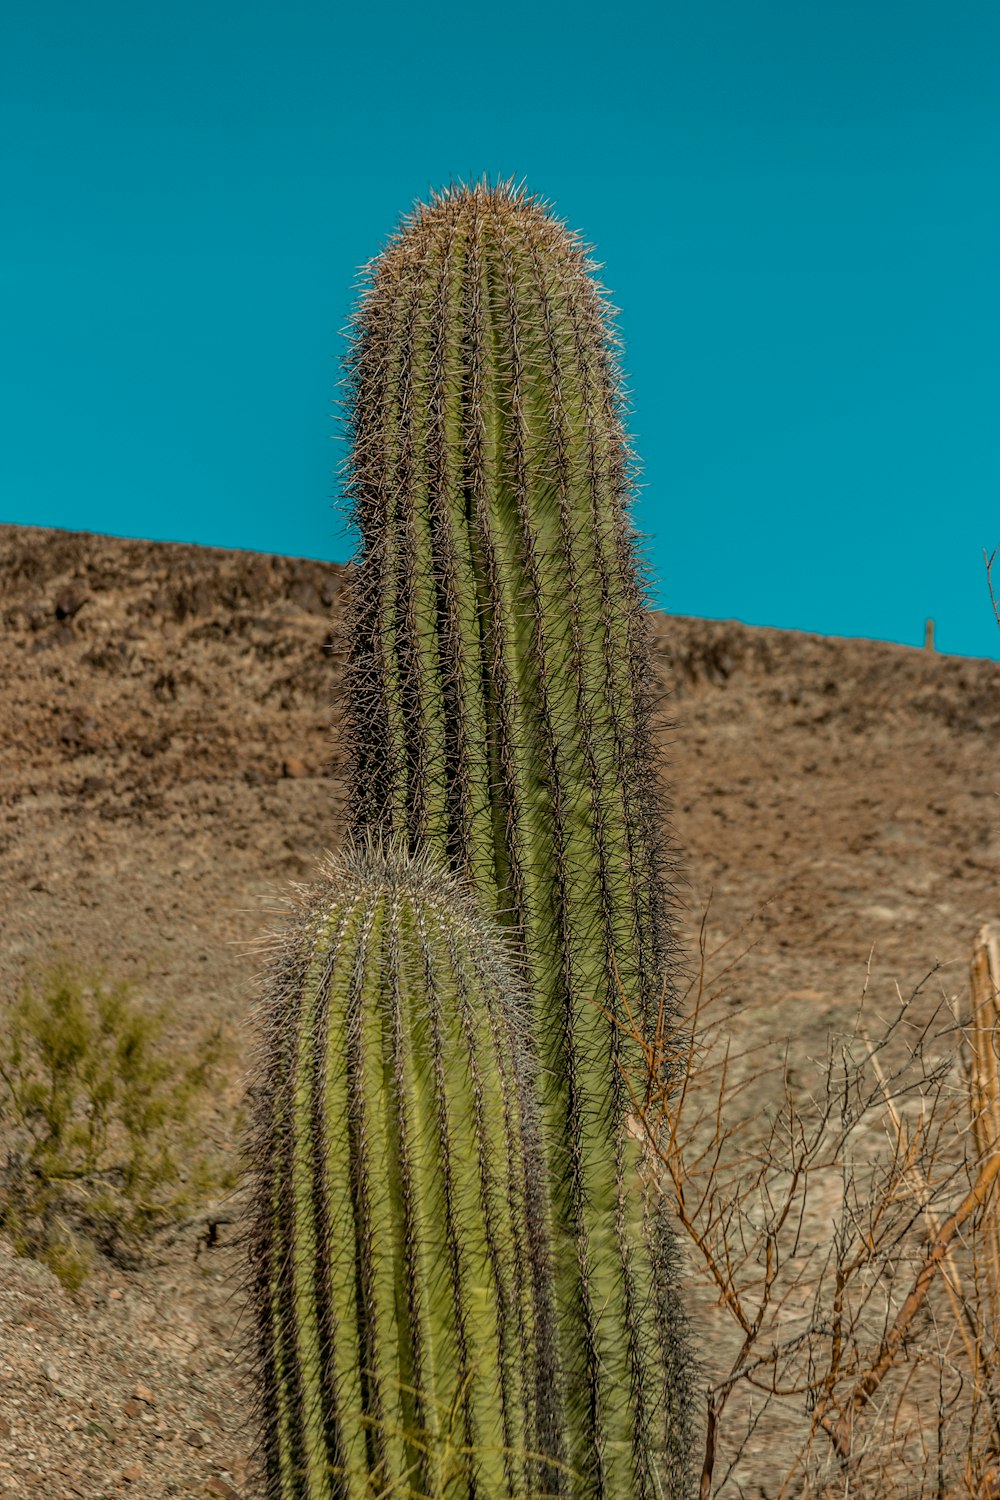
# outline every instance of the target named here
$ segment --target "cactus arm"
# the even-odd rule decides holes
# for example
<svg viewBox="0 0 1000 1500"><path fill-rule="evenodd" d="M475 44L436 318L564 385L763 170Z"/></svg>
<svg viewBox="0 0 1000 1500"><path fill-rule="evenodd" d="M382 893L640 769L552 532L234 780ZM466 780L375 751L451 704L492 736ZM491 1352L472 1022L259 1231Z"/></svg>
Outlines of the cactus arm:
<svg viewBox="0 0 1000 1500"><path fill-rule="evenodd" d="M546 1218L536 1212L528 1172L538 1169L524 1050L526 999L499 932L444 870L372 841L328 869L286 942L269 997L256 1117L256 1333L268 1500L369 1500L378 1493L418 1500L528 1500L542 1493L561 1494L559 1405L545 1389L554 1372Z"/></svg>

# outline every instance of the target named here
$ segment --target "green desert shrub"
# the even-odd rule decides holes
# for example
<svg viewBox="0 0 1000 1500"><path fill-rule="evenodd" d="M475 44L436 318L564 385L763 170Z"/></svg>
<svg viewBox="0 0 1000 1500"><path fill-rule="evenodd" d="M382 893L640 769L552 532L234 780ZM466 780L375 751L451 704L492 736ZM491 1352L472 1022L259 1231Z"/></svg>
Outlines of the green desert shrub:
<svg viewBox="0 0 1000 1500"><path fill-rule="evenodd" d="M183 1216L197 1201L231 1184L232 1176L204 1144L203 1103L226 1058L221 1029L207 1031L191 1052L180 1053L164 1042L165 1014L142 1005L129 981L111 978L102 970L85 971L60 958L25 982L15 999L0 1007L0 1129L6 1161L0 1168L0 1226L20 1253L44 1260L67 1286L79 1286L96 1250L121 1260L136 1256L152 1231Z"/></svg>

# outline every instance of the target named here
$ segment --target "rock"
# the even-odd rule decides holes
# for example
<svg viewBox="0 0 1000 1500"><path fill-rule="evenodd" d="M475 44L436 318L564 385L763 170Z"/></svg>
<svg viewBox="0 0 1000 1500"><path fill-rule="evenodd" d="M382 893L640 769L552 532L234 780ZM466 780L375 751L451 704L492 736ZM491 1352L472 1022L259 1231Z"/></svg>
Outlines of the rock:
<svg viewBox="0 0 1000 1500"><path fill-rule="evenodd" d="M57 594L54 605L54 612L57 619L62 620L71 620L89 600L91 596L83 590L70 587L62 590Z"/></svg>
<svg viewBox="0 0 1000 1500"><path fill-rule="evenodd" d="M136 1399L148 1405L156 1405L156 1400L155 1394L151 1388L137 1380L134 1387L133 1394Z"/></svg>
<svg viewBox="0 0 1000 1500"><path fill-rule="evenodd" d="M301 778L309 775L308 769L302 760L294 756L284 759L282 766L282 773L285 778Z"/></svg>
<svg viewBox="0 0 1000 1500"><path fill-rule="evenodd" d="M241 1500L239 1492L221 1478L217 1476L212 1476L205 1483L204 1489L208 1494L219 1497L223 1500Z"/></svg>
<svg viewBox="0 0 1000 1500"><path fill-rule="evenodd" d="M59 1320L51 1311L38 1301L30 1301L23 1307L23 1314L26 1320L36 1325L45 1324L52 1326L59 1326Z"/></svg>

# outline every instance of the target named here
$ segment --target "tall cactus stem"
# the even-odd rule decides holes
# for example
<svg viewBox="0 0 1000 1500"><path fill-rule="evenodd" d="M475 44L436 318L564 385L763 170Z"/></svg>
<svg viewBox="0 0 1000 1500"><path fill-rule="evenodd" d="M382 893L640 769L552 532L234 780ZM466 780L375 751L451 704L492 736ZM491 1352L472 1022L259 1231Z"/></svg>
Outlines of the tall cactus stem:
<svg viewBox="0 0 1000 1500"><path fill-rule="evenodd" d="M347 716L351 738L350 827L392 830L413 849L430 848L469 880L484 906L506 920L527 964L547 1166L559 1252L556 1291L559 1350L565 1377L571 1465L584 1476L575 1492L583 1499L638 1500L681 1493L689 1436L679 1311L660 1283L671 1263L660 1212L645 1211L647 1165L629 1128L629 1099L621 1074L637 1062L626 1039L618 977L642 1026L653 1026L666 990L666 1018L676 1020L668 847L651 734L652 679L643 584L628 510L634 467L623 430L624 404L610 315L582 244L521 189L483 184L451 190L416 208L371 266L354 320L347 376L350 450L345 481L360 539L349 633Z"/></svg>

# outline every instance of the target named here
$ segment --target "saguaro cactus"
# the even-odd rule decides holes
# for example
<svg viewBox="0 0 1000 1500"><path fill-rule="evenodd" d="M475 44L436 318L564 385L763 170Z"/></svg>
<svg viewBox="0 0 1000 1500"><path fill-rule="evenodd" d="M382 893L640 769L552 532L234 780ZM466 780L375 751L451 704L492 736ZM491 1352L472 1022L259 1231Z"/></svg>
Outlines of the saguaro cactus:
<svg viewBox="0 0 1000 1500"><path fill-rule="evenodd" d="M353 324L347 383L351 450L346 486L361 539L349 629L347 718L352 739L351 826L386 829L440 853L469 878L485 906L504 915L526 957L558 1250L557 1320L566 1384L570 1464L583 1475L574 1494L629 1500L683 1492L687 1435L686 1358L673 1284L670 1229L642 1206L639 1148L630 1134L621 992L648 1033L674 1018L667 868L650 733L651 680L643 594L627 507L632 478L613 334L584 249L541 205L510 185L452 189L415 209L373 264Z"/></svg>
<svg viewBox="0 0 1000 1500"><path fill-rule="evenodd" d="M369 1500L376 1495L434 1500L491 1500L565 1493L550 1312L544 1205L533 1202L538 1183L537 1142L526 1078L523 993L495 922L483 918L452 876L424 858L369 840L325 868L280 942L264 1003L256 1075L251 1283L262 1455L268 1500Z"/></svg>

